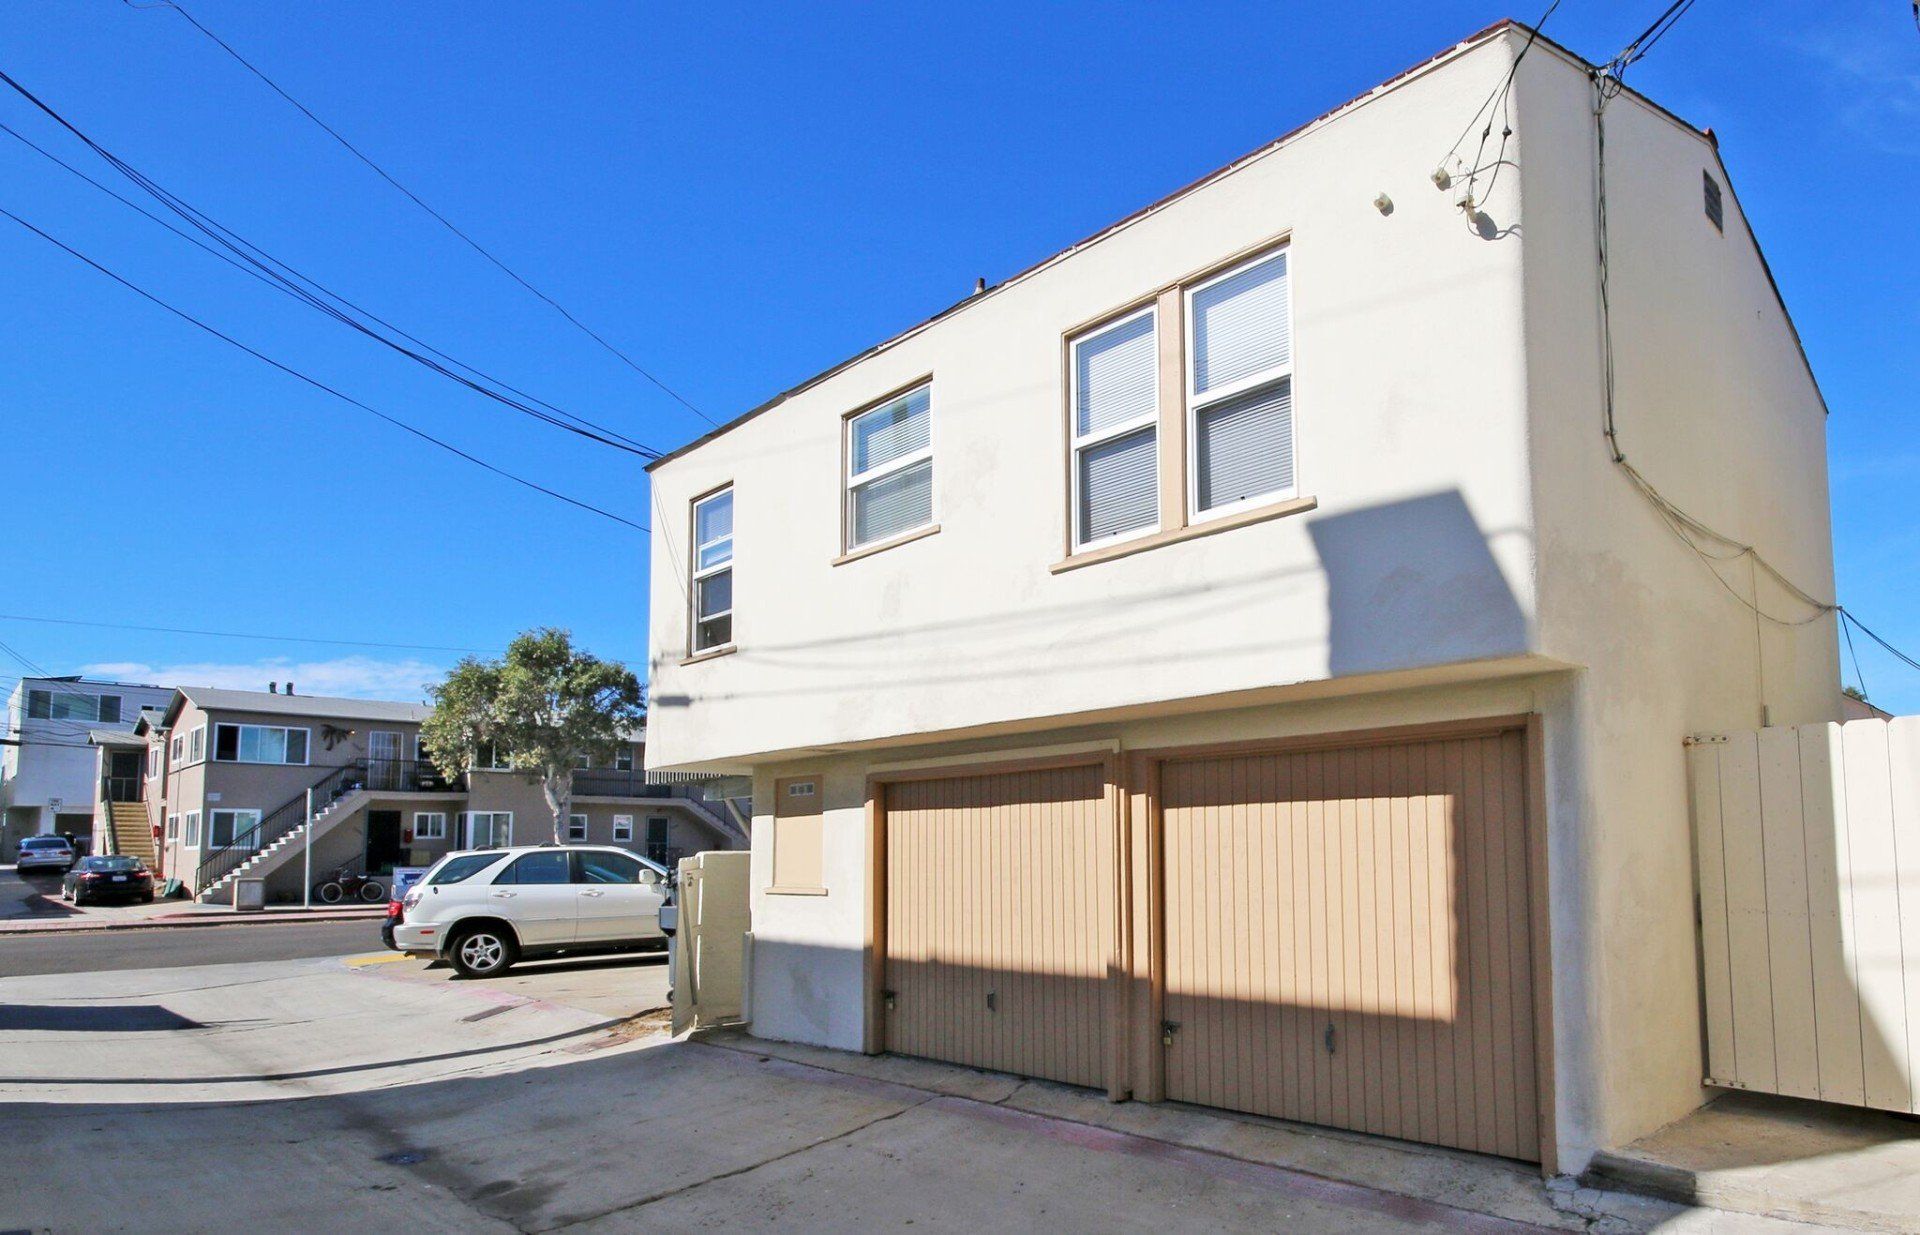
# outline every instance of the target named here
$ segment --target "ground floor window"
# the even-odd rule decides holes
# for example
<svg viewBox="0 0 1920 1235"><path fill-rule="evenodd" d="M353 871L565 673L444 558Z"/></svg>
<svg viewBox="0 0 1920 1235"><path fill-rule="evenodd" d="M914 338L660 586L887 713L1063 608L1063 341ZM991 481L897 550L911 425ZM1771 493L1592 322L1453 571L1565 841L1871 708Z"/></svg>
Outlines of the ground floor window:
<svg viewBox="0 0 1920 1235"><path fill-rule="evenodd" d="M511 844L512 812L469 812L462 815L465 848L483 848L504 847Z"/></svg>
<svg viewBox="0 0 1920 1235"><path fill-rule="evenodd" d="M634 834L633 819L632 815L615 815L613 819L612 838L614 842L631 842Z"/></svg>
<svg viewBox="0 0 1920 1235"><path fill-rule="evenodd" d="M588 838L588 816L584 814L570 814L567 831L567 840L585 842Z"/></svg>
<svg viewBox="0 0 1920 1235"><path fill-rule="evenodd" d="M413 837L415 841L428 840L441 840L446 838L446 814L439 812L417 812L414 816Z"/></svg>
<svg viewBox="0 0 1920 1235"><path fill-rule="evenodd" d="M188 847L198 847L201 842L201 813L197 811L190 811L185 814L184 821L184 834L183 843Z"/></svg>
<svg viewBox="0 0 1920 1235"><path fill-rule="evenodd" d="M208 820L208 840L211 847L221 848L238 844L250 847L257 847L257 828L261 819L261 812L257 810L220 809L210 812Z"/></svg>

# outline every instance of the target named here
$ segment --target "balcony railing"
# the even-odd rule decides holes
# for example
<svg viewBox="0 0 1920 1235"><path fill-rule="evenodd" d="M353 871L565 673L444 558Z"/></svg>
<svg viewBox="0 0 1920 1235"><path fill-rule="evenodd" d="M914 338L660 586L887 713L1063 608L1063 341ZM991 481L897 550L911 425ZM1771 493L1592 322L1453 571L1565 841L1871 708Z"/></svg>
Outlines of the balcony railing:
<svg viewBox="0 0 1920 1235"><path fill-rule="evenodd" d="M364 761L361 786L372 792L458 792L465 790L464 778L447 778L431 761L400 759L370 758Z"/></svg>
<svg viewBox="0 0 1920 1235"><path fill-rule="evenodd" d="M573 780L573 792L575 796L597 796L639 798L666 798L674 796L672 786L648 784L643 770L596 769L576 769Z"/></svg>

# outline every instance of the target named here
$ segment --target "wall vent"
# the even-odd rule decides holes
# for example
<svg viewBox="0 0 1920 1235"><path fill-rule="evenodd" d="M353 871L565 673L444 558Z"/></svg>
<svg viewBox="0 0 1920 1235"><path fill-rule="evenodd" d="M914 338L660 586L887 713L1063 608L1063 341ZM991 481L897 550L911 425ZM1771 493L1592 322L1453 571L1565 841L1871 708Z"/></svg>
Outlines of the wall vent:
<svg viewBox="0 0 1920 1235"><path fill-rule="evenodd" d="M1722 191L1721 187L1710 174L1703 171L1704 205L1706 215L1716 229L1724 233L1724 213Z"/></svg>

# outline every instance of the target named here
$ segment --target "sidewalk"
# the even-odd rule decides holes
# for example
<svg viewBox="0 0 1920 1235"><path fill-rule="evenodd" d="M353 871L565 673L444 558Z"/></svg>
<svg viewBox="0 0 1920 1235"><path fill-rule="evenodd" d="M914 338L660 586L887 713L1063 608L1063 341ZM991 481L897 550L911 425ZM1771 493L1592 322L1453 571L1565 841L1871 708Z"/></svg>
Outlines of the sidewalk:
<svg viewBox="0 0 1920 1235"><path fill-rule="evenodd" d="M254 923L318 922L352 920L378 920L385 915L385 905L326 906L309 910L296 906L273 907L257 911L237 911L229 907L204 905L184 901L157 901L151 905L84 908L78 911L0 918L0 935L87 932L217 926Z"/></svg>

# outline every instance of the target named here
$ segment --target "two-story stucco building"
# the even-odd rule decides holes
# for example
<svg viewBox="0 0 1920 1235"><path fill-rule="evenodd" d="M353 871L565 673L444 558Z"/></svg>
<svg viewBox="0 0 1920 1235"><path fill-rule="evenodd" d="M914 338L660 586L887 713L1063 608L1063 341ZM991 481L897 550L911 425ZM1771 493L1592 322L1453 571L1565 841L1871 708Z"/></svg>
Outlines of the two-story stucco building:
<svg viewBox="0 0 1920 1235"><path fill-rule="evenodd" d="M236 878L263 879L270 900L300 900L309 873L316 881L339 869L382 876L403 865L426 866L452 849L552 842L552 815L540 787L484 749L462 775L448 778L422 752L419 731L431 708L421 703L297 695L276 685L268 692L185 686L174 692L165 710L142 714L134 735L147 746L140 808L122 805L114 813L143 817L160 873L203 899L231 899ZM722 803L705 801L697 786L647 782L642 731L604 766L583 765L574 775L574 795L564 838L569 843L618 844L666 863L690 852L736 847L745 837ZM146 854L130 829L110 825L116 851Z"/></svg>
<svg viewBox="0 0 1920 1235"><path fill-rule="evenodd" d="M1504 23L771 401L653 465L650 766L753 777L751 1030L770 1038L927 1056L1103 1088L1116 1098L1184 1100L1510 1156L1569 1171L1703 1102L1698 963L1683 739L1696 730L1833 719L1841 708L1833 618L1685 518L1735 537L1816 598L1832 597L1824 404L1712 138L1545 39ZM1513 130L1473 153L1489 102Z"/></svg>
<svg viewBox="0 0 1920 1235"><path fill-rule="evenodd" d="M142 708L163 706L173 691L167 687L69 676L20 678L7 700L7 744L0 746L0 861L10 861L21 837L56 832L81 837L91 835L100 774L137 775L138 750L119 754L120 766L99 767L92 734L131 734Z"/></svg>

